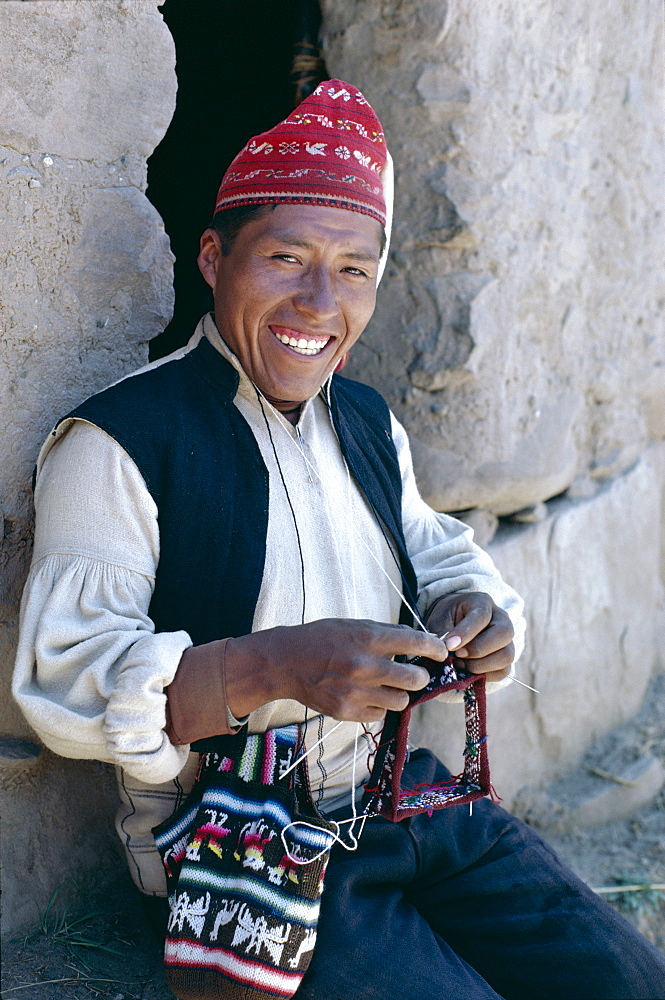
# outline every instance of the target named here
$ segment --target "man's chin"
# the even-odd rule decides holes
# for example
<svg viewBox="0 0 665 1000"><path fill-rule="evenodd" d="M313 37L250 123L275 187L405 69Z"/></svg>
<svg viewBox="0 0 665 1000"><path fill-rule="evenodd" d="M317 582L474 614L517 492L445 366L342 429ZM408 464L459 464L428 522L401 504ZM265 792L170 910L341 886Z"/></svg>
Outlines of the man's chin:
<svg viewBox="0 0 665 1000"><path fill-rule="evenodd" d="M285 381L265 380L264 384L257 383L259 389L267 400L278 409L293 408L316 396L329 374L328 366L321 372L317 373L316 377L310 376L306 378L296 379L290 379Z"/></svg>

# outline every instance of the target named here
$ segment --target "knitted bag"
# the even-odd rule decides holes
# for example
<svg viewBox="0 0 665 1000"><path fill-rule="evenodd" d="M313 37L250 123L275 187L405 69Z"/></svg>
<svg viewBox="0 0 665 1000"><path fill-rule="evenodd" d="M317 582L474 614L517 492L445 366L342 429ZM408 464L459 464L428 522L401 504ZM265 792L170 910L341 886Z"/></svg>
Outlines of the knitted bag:
<svg viewBox="0 0 665 1000"><path fill-rule="evenodd" d="M337 827L321 818L312 804L304 761L287 778L279 779L295 757L299 727L291 726L257 735L240 734L201 742L216 749L202 753L195 785L181 809L152 831L165 868L170 909L164 955L166 983L179 1000L262 1000L269 997L290 997L295 993L310 962L315 940L325 870Z"/></svg>
<svg viewBox="0 0 665 1000"><path fill-rule="evenodd" d="M412 661L425 666L430 670L431 680L425 688L410 694L410 705L402 712L388 711L363 802L363 809L381 815L394 822L416 814L472 801L492 793L487 748L485 689L485 677L456 670L451 656L443 664L420 657ZM413 789L402 789L401 780L406 757L411 709L447 691L463 691L466 729L463 772L443 784L419 786Z"/></svg>

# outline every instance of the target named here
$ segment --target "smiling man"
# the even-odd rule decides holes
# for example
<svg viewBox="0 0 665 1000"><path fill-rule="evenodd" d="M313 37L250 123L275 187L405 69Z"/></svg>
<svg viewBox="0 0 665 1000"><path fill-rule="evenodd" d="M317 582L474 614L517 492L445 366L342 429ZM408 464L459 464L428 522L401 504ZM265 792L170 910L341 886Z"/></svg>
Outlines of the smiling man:
<svg viewBox="0 0 665 1000"><path fill-rule="evenodd" d="M172 813L192 784L199 760L190 744L222 734L273 732L297 724L308 755L310 791L320 812L339 821L348 818L369 780L371 759L387 710L402 711L430 679L426 668L393 657L444 659L454 650L458 665L501 687L523 642L522 604L462 523L428 508L417 493L406 435L376 391L336 374L371 317L385 257L392 197L389 160L380 123L359 90L338 80L326 82L282 123L247 143L222 179L212 226L202 236L199 266L214 295L214 313L203 318L187 347L92 397L56 426L37 463L35 553L24 599L14 692L27 717L49 747L62 755L114 762L122 801L117 823L136 885L156 907L165 904L165 877L150 829ZM395 823L372 815L353 852L334 846L325 881L316 947L297 996L314 1000L481 998L643 998L660 996L665 969L656 951L559 863L539 837L486 799L470 813L461 805ZM448 780L449 774L427 750L417 750L404 768L404 788ZM415 606L430 631L413 627ZM230 978L228 996L241 996Z"/></svg>
<svg viewBox="0 0 665 1000"><path fill-rule="evenodd" d="M214 291L215 315L220 334L239 360L245 373L260 387L266 399L283 412L298 409L302 402L315 396L326 379L360 335L373 313L383 237L381 223L367 215L327 206L270 205L253 214L235 238L232 253L223 251L221 236L213 228L204 233L199 261L202 273Z"/></svg>

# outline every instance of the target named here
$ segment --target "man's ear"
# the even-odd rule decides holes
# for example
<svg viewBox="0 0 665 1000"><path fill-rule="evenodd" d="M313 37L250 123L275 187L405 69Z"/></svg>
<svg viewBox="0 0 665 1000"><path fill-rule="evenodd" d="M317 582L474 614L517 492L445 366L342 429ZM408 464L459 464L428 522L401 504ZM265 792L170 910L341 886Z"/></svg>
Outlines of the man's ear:
<svg viewBox="0 0 665 1000"><path fill-rule="evenodd" d="M218 260L221 254L221 246L219 236L212 228L208 228L203 232L200 242L200 251L197 261L201 274L209 286L214 290L216 285Z"/></svg>

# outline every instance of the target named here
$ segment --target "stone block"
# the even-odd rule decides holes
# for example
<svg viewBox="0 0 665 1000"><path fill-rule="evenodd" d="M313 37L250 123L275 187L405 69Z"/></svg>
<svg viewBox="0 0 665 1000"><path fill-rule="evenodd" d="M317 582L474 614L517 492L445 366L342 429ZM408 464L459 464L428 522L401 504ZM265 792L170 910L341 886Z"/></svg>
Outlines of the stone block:
<svg viewBox="0 0 665 1000"><path fill-rule="evenodd" d="M474 505L484 507L499 516L507 515L557 495L565 490L574 478L578 456L575 441L575 425L580 416L581 399L578 395L564 394L551 404L541 406L530 433L517 442L507 433L493 455L472 465L460 456L455 429L456 413L454 409L448 410L446 438L421 434L411 439L414 467L422 495L437 510L458 510ZM483 434L481 423L476 421L476 434ZM496 412L491 415L501 422L501 414Z"/></svg>
<svg viewBox="0 0 665 1000"><path fill-rule="evenodd" d="M515 812L529 824L554 836L613 823L629 817L653 801L665 784L665 769L660 761L651 757L643 757L634 761L613 779L590 773L583 767L577 767L564 778L554 782L547 788L525 787L517 796L514 806Z"/></svg>
<svg viewBox="0 0 665 1000"><path fill-rule="evenodd" d="M395 162L396 196L392 250L374 319L352 353L348 374L370 382L386 395L410 434L423 494L439 510L479 507L505 515L555 496L576 481L620 477L662 431L662 268L663 217L655 211L664 161L662 122L662 17L658 0L579 5L565 18L556 3L479 5L470 0L432 5L417 2L322 0L324 53L329 72L358 83L380 114Z"/></svg>
<svg viewBox="0 0 665 1000"><path fill-rule="evenodd" d="M174 43L159 14L157 0L140 0L129 3L112 0L96 0L94 5L45 0L33 5L7 0L0 5L0 28L3 56L0 62L0 88L4 96L0 124L0 143L16 149L78 159L110 162L131 151L146 158L162 138L171 120L175 98L175 77L169 70L175 62Z"/></svg>
<svg viewBox="0 0 665 1000"><path fill-rule="evenodd" d="M601 825L628 817L648 803L659 793L665 782L665 771L660 761L651 757L644 757L635 761L618 776L621 780L617 782L600 777L593 790L584 795L583 788L577 786L574 797L567 805L568 820L566 825L570 829L588 828Z"/></svg>
<svg viewBox="0 0 665 1000"><path fill-rule="evenodd" d="M630 718L639 707L659 651L657 607L663 602L658 563L662 484L658 464L648 455L630 471L585 500L551 502L548 518L537 523L503 527L487 548L504 576L525 599L527 612L527 644L516 675L540 691L537 695L513 684L488 698L490 760L494 785L509 807L521 787L543 785L571 770L595 738ZM454 771L459 770L462 736L462 707L431 702L419 709L412 739L435 749Z"/></svg>
<svg viewBox="0 0 665 1000"><path fill-rule="evenodd" d="M173 260L168 239L157 211L139 190L134 187L94 190L86 201L81 214L82 230L63 276L75 293L85 326L96 330L101 349L106 351L108 343L114 341L118 327L122 328L126 343L143 344L155 333L166 326L173 310Z"/></svg>

